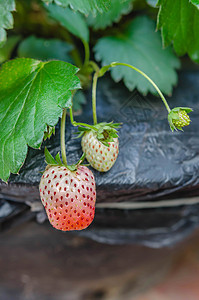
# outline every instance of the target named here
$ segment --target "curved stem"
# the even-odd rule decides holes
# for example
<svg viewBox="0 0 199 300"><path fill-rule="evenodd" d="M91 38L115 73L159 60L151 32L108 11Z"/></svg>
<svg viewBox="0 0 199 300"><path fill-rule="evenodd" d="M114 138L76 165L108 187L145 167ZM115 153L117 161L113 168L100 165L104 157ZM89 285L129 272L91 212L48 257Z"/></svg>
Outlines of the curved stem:
<svg viewBox="0 0 199 300"><path fill-rule="evenodd" d="M89 44L84 40L82 40L84 46L85 52L85 56L84 65L85 65L89 62L90 54Z"/></svg>
<svg viewBox="0 0 199 300"><path fill-rule="evenodd" d="M63 110L63 112L61 120L61 130L60 134L61 144L61 152L64 165L68 166L67 165L66 151L65 140L65 127L66 117L66 113L67 111L65 107Z"/></svg>
<svg viewBox="0 0 199 300"><path fill-rule="evenodd" d="M91 65L92 67L95 72L99 72L100 69L98 65L93 61L89 61L88 65L89 63L90 67Z"/></svg>
<svg viewBox="0 0 199 300"><path fill-rule="evenodd" d="M92 102L93 118L93 122L95 126L97 123L97 119L96 104L96 92L97 84L98 76L98 72L95 72L93 79L92 94Z"/></svg>
<svg viewBox="0 0 199 300"><path fill-rule="evenodd" d="M91 129L94 129L93 126L85 123L81 123L74 121L72 107L70 107L70 116L71 124L76 127L77 126L83 126L87 127Z"/></svg>
<svg viewBox="0 0 199 300"><path fill-rule="evenodd" d="M115 62L109 65L111 66L109 67L120 66L118 65L122 66L126 66L134 70L139 73L147 79L154 87L158 93L162 100L168 112L172 111L171 110L165 98L162 93L158 87L153 81L153 80L149 79L151 78L147 76L144 72L133 66L129 64L123 63L119 63Z"/></svg>

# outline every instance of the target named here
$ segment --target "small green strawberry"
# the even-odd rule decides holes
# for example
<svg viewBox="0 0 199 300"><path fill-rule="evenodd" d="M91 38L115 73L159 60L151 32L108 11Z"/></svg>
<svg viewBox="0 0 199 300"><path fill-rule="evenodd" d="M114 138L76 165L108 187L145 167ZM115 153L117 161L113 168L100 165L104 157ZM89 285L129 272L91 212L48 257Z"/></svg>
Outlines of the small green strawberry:
<svg viewBox="0 0 199 300"><path fill-rule="evenodd" d="M168 115L168 119L170 126L171 130L183 130L182 127L187 126L189 125L191 121L189 117L188 113L192 111L192 109L187 107L177 107L173 109L172 109Z"/></svg>
<svg viewBox="0 0 199 300"><path fill-rule="evenodd" d="M106 172L111 169L115 162L117 158L119 151L119 145L118 136L116 128L120 127L119 123L112 124L114 123L100 123L96 125L89 125L89 127L79 127L79 137L83 135L81 143L83 152L85 153L87 160L93 168L101 172Z"/></svg>

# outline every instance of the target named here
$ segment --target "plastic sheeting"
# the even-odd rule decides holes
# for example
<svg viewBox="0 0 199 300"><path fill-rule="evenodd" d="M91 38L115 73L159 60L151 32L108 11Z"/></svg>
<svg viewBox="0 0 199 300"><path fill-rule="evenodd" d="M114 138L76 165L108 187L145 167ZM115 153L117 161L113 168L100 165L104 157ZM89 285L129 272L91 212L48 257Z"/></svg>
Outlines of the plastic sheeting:
<svg viewBox="0 0 199 300"><path fill-rule="evenodd" d="M191 125L182 132L171 132L167 120L167 113L160 98L151 95L143 96L136 91L131 93L121 84L116 84L108 77L99 80L97 100L98 121L112 121L124 123L119 133L120 137L120 150L118 158L113 168L108 173L103 173L93 170L96 179L97 189L97 203L103 203L130 202L148 200L152 201L182 197L191 197L199 194L199 124L198 120L199 114L199 71L185 71L180 74L179 84L172 97L168 99L171 107L180 106L188 106L194 109L190 116L192 121ZM153 236L149 235L146 241L157 239L156 245L168 245L178 239L173 238L169 241L169 234L176 236L175 224L183 224L178 226L178 231L180 238L191 232L198 222L197 213L193 215L192 206L186 208L186 221L183 213L183 207L173 208L168 212L164 207L163 212L168 213L168 219L162 228L160 225L163 215L159 213L159 209L148 210L154 218L152 228L149 223L144 229L138 225L148 218L144 210L139 210L139 218L137 218L138 212L125 210L133 220L136 216L136 226L124 223L125 217L120 209L120 214L113 209L97 210L96 219L91 228L79 233L104 242L117 243L135 242L144 243L144 237L148 229L153 228ZM39 201L38 184L41 176L39 172L45 169L43 150L45 144L53 155L60 151L59 138L59 129L57 126L55 135L42 146L42 151L30 149L24 166L21 170L19 176L12 175L8 185L0 183L0 193L2 198L12 200L8 203L25 203L32 207L36 205L35 213L41 212L42 208ZM74 139L75 128L71 126L67 119L66 133L67 153L69 163L75 163L82 154L81 150L80 139ZM74 119L78 121L92 123L91 100L91 94L87 93L88 102L82 115ZM105 225L107 216L111 213L115 216L113 225ZM5 206L0 206L0 214L4 215ZM166 235L158 233L160 227ZM174 219L172 211L179 217ZM100 227L97 221L99 217L101 220ZM141 230L138 238L137 230ZM164 242L165 238L168 242Z"/></svg>

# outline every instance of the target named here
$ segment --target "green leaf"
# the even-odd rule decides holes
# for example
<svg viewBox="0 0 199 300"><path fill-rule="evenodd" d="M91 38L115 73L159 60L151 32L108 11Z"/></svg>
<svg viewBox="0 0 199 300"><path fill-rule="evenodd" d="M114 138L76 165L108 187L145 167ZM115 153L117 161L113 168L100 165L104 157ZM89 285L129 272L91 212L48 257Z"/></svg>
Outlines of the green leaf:
<svg viewBox="0 0 199 300"><path fill-rule="evenodd" d="M10 12L15 10L15 1L13 0L0 0L0 48L5 43L6 39L6 33L5 29L9 29L13 28L13 23L14 23L12 14Z"/></svg>
<svg viewBox="0 0 199 300"><path fill-rule="evenodd" d="M69 62L72 62L72 59L70 57L69 52L72 50L73 46L65 42L55 39L46 39L38 38L34 36L31 36L26 39L19 45L18 52L18 56L21 57L33 58L35 59L44 60L57 59Z"/></svg>
<svg viewBox="0 0 199 300"><path fill-rule="evenodd" d="M146 0L148 4L149 5L153 7L157 7L156 6L158 2L158 0Z"/></svg>
<svg viewBox="0 0 199 300"><path fill-rule="evenodd" d="M47 125L51 126L55 126L62 114L62 108L71 106L71 91L80 87L79 78L75 75L78 70L75 66L65 62L59 61L42 62L37 60L22 58L9 61L3 65L0 71L0 108L0 164L0 176L5 182L9 178L10 172L17 173L23 164L27 153L27 145L35 148L39 148L43 139L44 133L47 129Z"/></svg>
<svg viewBox="0 0 199 300"><path fill-rule="evenodd" d="M98 132L97 136L98 140L103 139L104 139L104 135L103 134Z"/></svg>
<svg viewBox="0 0 199 300"><path fill-rule="evenodd" d="M145 72L158 86L165 94L170 94L172 90L172 86L177 83L177 74L174 68L178 68L180 65L179 59L174 55L171 48L168 48L164 50L162 48L161 38L159 33L155 31L155 26L154 22L146 17L137 17L130 23L125 31L115 36L104 37L99 40L94 49L95 51L95 56L97 60L101 60L103 65L107 65L114 61L130 64ZM111 74L114 80L118 82L123 79L125 84L130 91L136 88L141 92L145 94L149 91L155 94L155 90L151 84L143 77L138 73L126 67L119 67L111 68Z"/></svg>
<svg viewBox="0 0 199 300"><path fill-rule="evenodd" d="M107 147L109 147L109 145L107 141L102 141L104 140L101 141L103 144L104 145Z"/></svg>
<svg viewBox="0 0 199 300"><path fill-rule="evenodd" d="M50 165L57 165L57 162L50 153L47 148L46 146L44 151L46 162L46 163Z"/></svg>
<svg viewBox="0 0 199 300"><path fill-rule="evenodd" d="M47 6L45 6L49 13L49 16L54 19L67 29L73 34L81 39L87 41L88 43L89 39L89 32L88 27L84 18L79 12L75 12L68 7L64 8L56 5L55 4L51 4Z"/></svg>
<svg viewBox="0 0 199 300"><path fill-rule="evenodd" d="M189 0L190 2L198 8L199 8L199 0Z"/></svg>
<svg viewBox="0 0 199 300"><path fill-rule="evenodd" d="M187 53L191 59L198 63L199 63L199 40L198 36L199 30L199 10L187 0L159 0L158 3L160 6L159 10L157 27L161 30L163 41L164 46L167 46L172 43L177 54L181 56Z"/></svg>
<svg viewBox="0 0 199 300"><path fill-rule="evenodd" d="M69 5L73 10L78 11L79 11L84 14L87 15L91 12L91 13L96 14L96 12L98 12L102 13L106 11L110 8L111 0L94 0L96 1L90 0L48 0L43 0L46 4L53 3L53 2L58 5L65 7L66 7Z"/></svg>
<svg viewBox="0 0 199 300"><path fill-rule="evenodd" d="M0 48L0 63L4 62L9 59L10 59L10 58L15 47L19 41L20 40L20 36L11 36L10 38L9 36L6 42L2 48Z"/></svg>
<svg viewBox="0 0 199 300"><path fill-rule="evenodd" d="M111 3L110 9L102 14L98 13L96 14L98 15L94 16L91 13L89 16L87 20L88 24L94 28L95 29L103 29L110 25L114 22L118 22L120 19L122 15L127 14L131 11L132 7L132 0L122 0L124 1L118 0L112 0Z"/></svg>
<svg viewBox="0 0 199 300"><path fill-rule="evenodd" d="M63 164L60 157L60 154L59 151L55 157L55 159L59 165L63 165Z"/></svg>
<svg viewBox="0 0 199 300"><path fill-rule="evenodd" d="M47 126L47 129L44 133L44 142L46 139L50 139L53 133L54 136L55 134L55 125L54 127L50 126Z"/></svg>

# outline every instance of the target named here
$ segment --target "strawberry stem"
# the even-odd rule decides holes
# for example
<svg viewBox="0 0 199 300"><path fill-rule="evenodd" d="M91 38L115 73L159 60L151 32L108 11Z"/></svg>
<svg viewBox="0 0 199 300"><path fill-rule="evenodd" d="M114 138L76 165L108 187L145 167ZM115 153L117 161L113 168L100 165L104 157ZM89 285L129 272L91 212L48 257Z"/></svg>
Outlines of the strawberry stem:
<svg viewBox="0 0 199 300"><path fill-rule="evenodd" d="M96 104L96 94L97 84L98 76L99 72L97 72L99 71L95 72L93 79L92 92L92 102L93 118L93 122L95 126L97 123L97 119Z"/></svg>
<svg viewBox="0 0 199 300"><path fill-rule="evenodd" d="M91 129L93 129L93 126L85 123L81 123L74 121L72 107L70 107L70 116L71 124L76 127L79 126L83 126L87 127Z"/></svg>
<svg viewBox="0 0 199 300"><path fill-rule="evenodd" d="M70 112L70 120L72 125L74 125L74 121L75 123L73 116L73 114L72 105L69 110Z"/></svg>
<svg viewBox="0 0 199 300"><path fill-rule="evenodd" d="M93 61L89 61L89 63L88 63L92 68L95 72L98 72L100 69L98 65Z"/></svg>
<svg viewBox="0 0 199 300"><path fill-rule="evenodd" d="M66 151L65 140L65 127L66 117L66 113L67 111L65 107L63 110L63 112L61 120L61 130L60 134L61 146L61 150L62 158L64 165L68 166L67 165Z"/></svg>
<svg viewBox="0 0 199 300"><path fill-rule="evenodd" d="M90 53L89 44L84 40L82 40L82 42L84 46L85 54L84 65L87 65L89 63Z"/></svg>
<svg viewBox="0 0 199 300"><path fill-rule="evenodd" d="M171 110L164 96L158 87L151 78L144 73L144 72L137 68L129 64L125 63L114 62L109 65L102 67L100 71L99 72L99 76L103 76L104 74L108 69L108 68L118 66L126 66L134 70L139 73L149 81L154 87L158 93L164 104L168 112L168 114Z"/></svg>

